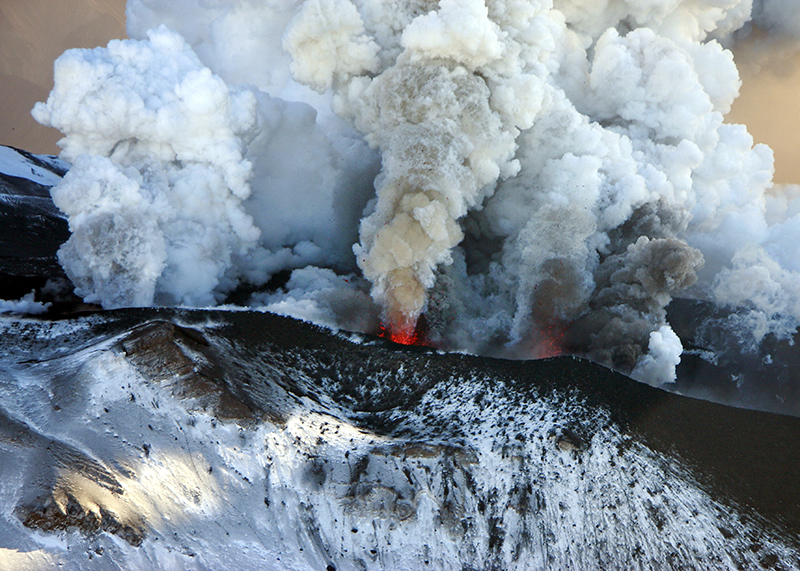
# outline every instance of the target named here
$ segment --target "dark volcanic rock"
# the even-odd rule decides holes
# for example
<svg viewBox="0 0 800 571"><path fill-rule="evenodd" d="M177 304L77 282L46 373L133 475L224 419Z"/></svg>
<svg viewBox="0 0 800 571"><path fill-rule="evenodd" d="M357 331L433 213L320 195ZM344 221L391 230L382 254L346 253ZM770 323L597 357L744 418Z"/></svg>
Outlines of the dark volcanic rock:
<svg viewBox="0 0 800 571"><path fill-rule="evenodd" d="M800 333L786 338L778 338L771 332L756 344L751 329L742 325L741 314L747 315L748 309L720 308L708 302L676 298L667 308L669 321L685 347L677 372L676 383L670 390L731 405L800 416Z"/></svg>
<svg viewBox="0 0 800 571"><path fill-rule="evenodd" d="M87 535L92 535L102 531L119 536L133 546L139 546L144 538L141 520L131 523L123 520L105 506L95 506L93 502L87 503L67 489L57 487L45 496L37 498L33 503L18 506L15 511L25 527L48 532L66 531L76 529Z"/></svg>
<svg viewBox="0 0 800 571"><path fill-rule="evenodd" d="M162 385L169 386L176 397L192 400L202 410L210 410L217 418L243 421L254 420L255 416L249 406L234 396L222 380L225 376L202 334L196 330L179 326L167 321L153 321L136 328L120 342L126 357L142 375Z"/></svg>
<svg viewBox="0 0 800 571"><path fill-rule="evenodd" d="M49 278L65 276L55 256L59 248L69 237L68 223L53 203L48 189L66 172L64 163L53 157L39 156L8 147L0 146L0 172L0 254L0 299L17 299L34 289L41 288ZM4 171L13 171L14 175Z"/></svg>

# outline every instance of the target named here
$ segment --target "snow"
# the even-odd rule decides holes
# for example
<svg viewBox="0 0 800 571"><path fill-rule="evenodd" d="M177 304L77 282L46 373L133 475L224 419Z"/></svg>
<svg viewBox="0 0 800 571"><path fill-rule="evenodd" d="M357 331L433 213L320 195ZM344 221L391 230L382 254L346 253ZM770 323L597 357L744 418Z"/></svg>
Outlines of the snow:
<svg viewBox="0 0 800 571"><path fill-rule="evenodd" d="M59 175L47 169L33 163L14 149L10 147L0 145L0 172L10 176L27 179L44 186L53 186L59 183L61 179ZM69 164L61 160L44 156L36 157L44 162L51 162L56 168L67 171Z"/></svg>
<svg viewBox="0 0 800 571"><path fill-rule="evenodd" d="M238 312L184 313L109 313L57 322L2 319L3 343L19 350L2 353L0 393L6 418L0 438L0 513L6 561L17 561L30 552L32 560L85 569L142 568L179 569L419 569L500 568L504 569L627 568L638 560L644 567L677 561L706 569L756 565L764 555L788 563L798 555L781 537L759 527L700 484L679 456L649 448L615 421L605 407L587 407L577 392L552 391L553 384L515 384L489 362L468 371L450 366L451 378L414 380L421 357L360 346L374 359L389 356L378 375L333 346L352 343L318 329L312 354L272 340L267 345L232 334L232 318L250 326L282 319ZM18 515L50 493L127 527L131 533L69 530L36 531L22 525ZM225 418L209 399L215 380L199 393L190 383L213 362L226 366L220 373L234 392L241 386L265 408L253 418ZM397 400L375 413L353 411L335 389L354 382L377 391L370 401L378 406L392 382L387 372L413 387L418 380L430 386L405 405ZM189 337L159 337L159 344L149 344L146 335L170 332L170 321L195 332ZM427 368L454 356L428 354ZM299 333L311 327L285 324ZM761 547L750 551L755 536Z"/></svg>

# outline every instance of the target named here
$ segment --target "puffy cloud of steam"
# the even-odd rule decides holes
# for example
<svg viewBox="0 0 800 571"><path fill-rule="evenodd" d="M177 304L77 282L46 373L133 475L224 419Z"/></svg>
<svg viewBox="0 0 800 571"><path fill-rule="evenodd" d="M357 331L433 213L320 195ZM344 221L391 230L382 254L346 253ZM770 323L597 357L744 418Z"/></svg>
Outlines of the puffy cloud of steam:
<svg viewBox="0 0 800 571"><path fill-rule="evenodd" d="M50 307L50 303L43 303L35 301L35 292L33 291L20 298L22 299L12 301L0 299L0 314L9 313L35 315L45 313Z"/></svg>
<svg viewBox="0 0 800 571"><path fill-rule="evenodd" d="M669 326L661 326L658 330L650 333L648 344L648 353L639 360L631 373L632 377L656 386L665 383L673 382L675 377L675 368L680 362L680 356L683 350L680 340Z"/></svg>
<svg viewBox="0 0 800 571"><path fill-rule="evenodd" d="M379 326L379 316L369 297L369 289L365 282L339 275L328 269L309 266L294 271L285 287L285 292L277 293L258 293L253 296L253 304L273 313L284 314L303 319L334 328L343 328L349 331L376 331Z"/></svg>
<svg viewBox="0 0 800 571"><path fill-rule="evenodd" d="M378 65L376 54L380 48L371 39L364 35L363 23L355 6L347 0L316 0L303 3L294 20L300 23L294 25L286 33L283 44L290 53L297 54L293 59L290 68L295 78L320 92L324 92L332 87L334 80L338 82L347 77L376 69Z"/></svg>
<svg viewBox="0 0 800 571"><path fill-rule="evenodd" d="M69 215L74 234L61 256L80 292L110 305L141 303L212 303L242 277L258 285L280 270L295 270L282 291L257 294L252 303L326 323L369 331L381 320L408 331L424 313L430 339L444 347L527 358L574 350L655 384L671 381L682 348L666 320L665 308L674 295L691 295L741 308L736 321L756 340L768 334L787 335L798 323L800 205L794 188L772 189L772 152L754 144L744 127L723 123L740 83L732 57L718 42L746 23L752 6L748 0L610 0L438 0L272 0L179 0L128 0L129 42L112 43L108 49L67 53L57 65L56 89L36 117L65 131L64 156L75 165L53 196ZM756 14L768 14L778 3L757 3Z"/></svg>
<svg viewBox="0 0 800 571"><path fill-rule="evenodd" d="M305 103L289 103L249 87L231 88L201 62L181 36L163 27L147 32L145 40L112 41L106 49L70 50L55 62L55 88L46 103L34 107L35 119L64 131L62 157L73 163L70 172L52 193L57 206L68 216L72 235L58 255L80 296L108 307L161 304L214 305L243 278L260 284L282 269L317 263L346 268L354 264L345 253L354 239L366 192L371 155L364 144L344 133L334 142L316 125L316 111ZM350 193L341 201L336 197L346 189Z"/></svg>
<svg viewBox="0 0 800 571"><path fill-rule="evenodd" d="M174 0L166 3L161 0L128 0L126 9L128 34L130 38L145 39L149 30L164 25L181 34L203 63L229 84L254 85L274 96L282 96L282 90L291 91L294 87L290 79L290 57L280 49L282 33L294 13L295 2L285 1L264 2L249 0L214 0L210 1L190 0Z"/></svg>
<svg viewBox="0 0 800 571"><path fill-rule="evenodd" d="M55 87L46 104L37 104L33 112L38 121L60 129L66 136L60 143L64 158L74 163L70 172L53 191L54 202L68 216L72 235L58 256L81 296L109 307L161 303L214 304L214 292L221 283L236 277L230 274L236 258L245 256L255 246L260 233L242 207L242 201L250 195L251 164L243 159L243 146L256 127L255 97L247 90L231 90L202 64L181 37L163 27L150 32L148 41L113 41L107 49L69 51L55 63Z"/></svg>

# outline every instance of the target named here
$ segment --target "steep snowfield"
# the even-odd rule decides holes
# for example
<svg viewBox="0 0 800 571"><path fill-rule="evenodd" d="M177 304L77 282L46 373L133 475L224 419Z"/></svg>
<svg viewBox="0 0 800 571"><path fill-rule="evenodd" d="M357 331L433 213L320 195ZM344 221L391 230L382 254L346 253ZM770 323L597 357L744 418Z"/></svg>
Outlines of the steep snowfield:
<svg viewBox="0 0 800 571"><path fill-rule="evenodd" d="M11 147L0 145L0 174L21 179L25 179L48 188L57 184L69 167L68 163L60 159L45 155L35 155Z"/></svg>
<svg viewBox="0 0 800 571"><path fill-rule="evenodd" d="M67 163L54 157L33 154L9 147L0 145L0 299L18 299L29 292L33 286L41 287L44 282L32 283L31 278L51 278L64 275L56 256L57 249L69 238L68 224L63 215L55 206L50 196L50 188L59 181L68 169ZM18 278L28 278L27 282Z"/></svg>
<svg viewBox="0 0 800 571"><path fill-rule="evenodd" d="M0 561L15 568L122 569L632 569L759 569L798 566L800 467L791 449L800 434L798 419L731 408L665 393L577 359L562 358L533 362L501 361L398 347L378 339L333 333L298 321L263 313L150 309L114 311L56 321L0 317L0 515Z"/></svg>

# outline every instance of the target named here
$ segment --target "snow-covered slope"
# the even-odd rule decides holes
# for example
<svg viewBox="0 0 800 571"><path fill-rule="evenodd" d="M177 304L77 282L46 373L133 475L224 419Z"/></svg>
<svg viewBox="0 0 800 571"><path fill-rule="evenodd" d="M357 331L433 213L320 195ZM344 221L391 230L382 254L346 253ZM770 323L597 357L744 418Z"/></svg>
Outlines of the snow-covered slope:
<svg viewBox="0 0 800 571"><path fill-rule="evenodd" d="M799 419L726 407L671 394L634 382L593 364L566 357L528 363L494 360L396 346L379 339L332 333L298 321L263 313L153 309L112 311L59 321L0 319L0 483L0 560L11 565L79 569L410 569L730 569L797 568L800 524L800 465L793 447L800 437Z"/></svg>
<svg viewBox="0 0 800 571"><path fill-rule="evenodd" d="M59 182L68 169L68 164L57 158L44 155L36 155L0 144L0 237L0 293L0 299L28 293L30 283L21 284L24 291L17 291L10 282L12 277L23 283L22 278L37 278L62 276L63 272L56 258L57 248L70 237L66 220L54 205L50 196L50 188Z"/></svg>
<svg viewBox="0 0 800 571"><path fill-rule="evenodd" d="M57 184L69 169L68 163L56 157L45 155L36 155L26 151L7 146L0 145L0 176L4 179L12 178L17 179L14 188L14 192L20 192L20 180L30 182L42 187L48 188ZM42 191L31 189L29 194L40 195ZM49 196L49 192L44 193Z"/></svg>

